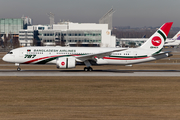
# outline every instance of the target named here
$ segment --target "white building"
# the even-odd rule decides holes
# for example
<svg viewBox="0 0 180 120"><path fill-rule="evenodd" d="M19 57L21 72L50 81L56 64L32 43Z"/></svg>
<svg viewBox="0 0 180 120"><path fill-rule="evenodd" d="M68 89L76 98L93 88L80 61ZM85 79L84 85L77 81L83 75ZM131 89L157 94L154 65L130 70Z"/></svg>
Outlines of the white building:
<svg viewBox="0 0 180 120"><path fill-rule="evenodd" d="M31 26L33 24L33 20L31 18L22 16L24 26L23 29L27 29L27 26Z"/></svg>
<svg viewBox="0 0 180 120"><path fill-rule="evenodd" d="M19 36L20 46L32 46L33 44L34 35L34 31L32 30L20 30L19 32Z"/></svg>
<svg viewBox="0 0 180 120"><path fill-rule="evenodd" d="M51 25L42 25L28 26L27 31L34 31L34 36L33 38L37 41L41 43L41 45L62 45L62 43L66 46L90 46L109 47L115 47L116 41L116 37L111 35L111 30L108 29L108 24L104 24L88 23L80 23L62 22L64 23L57 24L53 24L52 30L50 26ZM26 34L22 35L22 32L27 30L20 30L21 36L19 36L20 45L23 46L31 46L33 42L28 42L26 38L28 38L25 36L29 34Z"/></svg>
<svg viewBox="0 0 180 120"><path fill-rule="evenodd" d="M141 46L145 41L146 43L147 38L116 38L116 46L123 47L133 47L131 46L136 47L137 47Z"/></svg>
<svg viewBox="0 0 180 120"><path fill-rule="evenodd" d="M20 46L23 46L21 47L26 46L33 46L35 44L34 41L37 37L38 39L38 31L43 31L45 28L46 30L50 29L50 26L46 25L35 25L31 26L27 26L27 29L21 29L19 32L19 40Z"/></svg>

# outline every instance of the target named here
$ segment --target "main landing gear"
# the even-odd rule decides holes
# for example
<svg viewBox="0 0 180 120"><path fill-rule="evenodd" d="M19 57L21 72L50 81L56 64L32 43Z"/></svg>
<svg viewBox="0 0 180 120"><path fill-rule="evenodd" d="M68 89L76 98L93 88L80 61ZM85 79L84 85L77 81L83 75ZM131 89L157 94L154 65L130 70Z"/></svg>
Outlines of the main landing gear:
<svg viewBox="0 0 180 120"><path fill-rule="evenodd" d="M91 65L89 61L88 60L84 61L84 62L87 67L84 67L84 71L93 71L92 67L90 67Z"/></svg>
<svg viewBox="0 0 180 120"><path fill-rule="evenodd" d="M20 64L19 63L15 63L15 66L18 66L17 71L21 71Z"/></svg>
<svg viewBox="0 0 180 120"><path fill-rule="evenodd" d="M92 71L94 70L90 67L84 67L84 71Z"/></svg>

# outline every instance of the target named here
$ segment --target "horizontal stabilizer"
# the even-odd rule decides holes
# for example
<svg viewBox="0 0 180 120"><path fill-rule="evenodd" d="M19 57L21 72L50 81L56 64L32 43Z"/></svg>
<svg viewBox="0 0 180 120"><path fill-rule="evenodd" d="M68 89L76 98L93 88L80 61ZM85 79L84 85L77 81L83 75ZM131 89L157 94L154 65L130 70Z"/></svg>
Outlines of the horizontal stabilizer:
<svg viewBox="0 0 180 120"><path fill-rule="evenodd" d="M171 51L167 51L165 52L161 52L157 54L152 55L152 58L154 56L158 56L164 54L165 54L169 57L174 55L170 53L172 52Z"/></svg>

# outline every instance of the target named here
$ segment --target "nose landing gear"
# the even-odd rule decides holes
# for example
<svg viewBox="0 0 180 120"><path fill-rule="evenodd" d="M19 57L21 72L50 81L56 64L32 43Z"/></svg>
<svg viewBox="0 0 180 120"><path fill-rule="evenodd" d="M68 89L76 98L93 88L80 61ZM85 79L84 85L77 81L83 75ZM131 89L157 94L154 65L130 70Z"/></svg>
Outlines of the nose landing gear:
<svg viewBox="0 0 180 120"><path fill-rule="evenodd" d="M20 64L19 63L15 63L15 66L18 66L17 71L21 71Z"/></svg>
<svg viewBox="0 0 180 120"><path fill-rule="evenodd" d="M21 71L21 67L20 69L18 66L17 71Z"/></svg>

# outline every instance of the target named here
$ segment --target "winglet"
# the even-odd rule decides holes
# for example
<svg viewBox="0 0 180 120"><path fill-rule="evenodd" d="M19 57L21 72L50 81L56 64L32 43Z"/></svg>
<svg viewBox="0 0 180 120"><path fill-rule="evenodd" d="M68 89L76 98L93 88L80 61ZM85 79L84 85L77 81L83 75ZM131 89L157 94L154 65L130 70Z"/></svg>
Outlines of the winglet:
<svg viewBox="0 0 180 120"><path fill-rule="evenodd" d="M173 23L174 22L170 22L166 23L160 28L166 35L166 37L167 37Z"/></svg>

